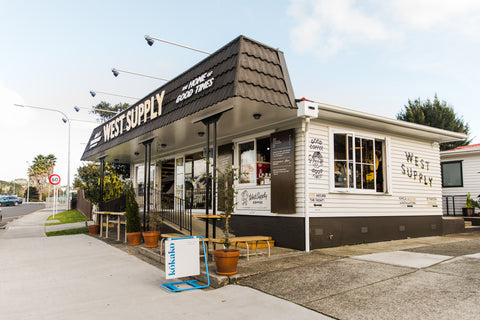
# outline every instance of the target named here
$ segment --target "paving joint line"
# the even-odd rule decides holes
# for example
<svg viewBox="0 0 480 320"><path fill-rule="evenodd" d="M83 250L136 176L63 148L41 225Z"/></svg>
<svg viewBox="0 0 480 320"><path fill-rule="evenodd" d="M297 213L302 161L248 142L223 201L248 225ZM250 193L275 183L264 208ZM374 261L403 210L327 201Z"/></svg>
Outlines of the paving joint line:
<svg viewBox="0 0 480 320"><path fill-rule="evenodd" d="M399 278L413 274L421 270L422 269L414 269L416 270L399 275L376 281L371 283L354 288L333 294L317 299L305 302L306 303L310 303L323 300L329 298L333 297L350 292L356 290L366 288L370 286L378 284L387 281Z"/></svg>

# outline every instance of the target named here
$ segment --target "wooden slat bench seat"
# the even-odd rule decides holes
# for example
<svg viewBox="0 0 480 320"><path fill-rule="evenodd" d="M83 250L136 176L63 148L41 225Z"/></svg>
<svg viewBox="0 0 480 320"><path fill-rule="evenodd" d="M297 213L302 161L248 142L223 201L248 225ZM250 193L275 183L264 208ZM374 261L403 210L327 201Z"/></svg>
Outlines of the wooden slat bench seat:
<svg viewBox="0 0 480 320"><path fill-rule="evenodd" d="M270 242L273 238L269 236L241 236L237 237L233 237L229 239L231 243L235 245L235 248L237 248L237 244L240 243L244 243L247 250L246 256L248 262L250 253L250 248L249 243L255 243L255 254L259 254L257 253L258 243L260 242L264 242L267 244L268 252L268 257L270 257ZM223 238L211 238L207 241L214 243L223 243L225 239Z"/></svg>

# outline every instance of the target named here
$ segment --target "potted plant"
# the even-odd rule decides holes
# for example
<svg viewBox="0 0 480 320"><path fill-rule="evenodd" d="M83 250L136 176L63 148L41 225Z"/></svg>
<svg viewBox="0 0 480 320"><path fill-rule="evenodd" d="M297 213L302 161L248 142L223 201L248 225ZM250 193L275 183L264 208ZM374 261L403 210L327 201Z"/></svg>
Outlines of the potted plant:
<svg viewBox="0 0 480 320"><path fill-rule="evenodd" d="M229 220L235 208L235 202L236 192L234 188L234 181L238 179L236 169L230 164L223 170L216 169L219 174L218 185L219 204L223 206L224 238L222 242L221 242L225 248L214 250L214 254L216 266L216 273L222 275L232 275L237 273L237 266L240 253L239 249L230 249L231 244L230 239L230 224Z"/></svg>
<svg viewBox="0 0 480 320"><path fill-rule="evenodd" d="M475 207L478 207L479 205L476 201L472 199L470 193L467 193L467 198L464 209L463 207L462 209L464 217L465 216L473 216L474 214Z"/></svg>
<svg viewBox="0 0 480 320"><path fill-rule="evenodd" d="M148 220L148 228L149 230L142 233L145 245L145 247L149 248L153 248L158 247L158 243L160 235L160 233L159 228L161 224L161 220L159 215L157 213L155 209L154 211L149 213Z"/></svg>
<svg viewBox="0 0 480 320"><path fill-rule="evenodd" d="M139 213L139 209L133 185L130 181L125 188L126 204L126 228L127 236L130 246L139 245L141 241L141 222Z"/></svg>
<svg viewBox="0 0 480 320"><path fill-rule="evenodd" d="M97 223L98 224L94 224L88 225L89 233L91 235L95 235L99 234L100 229L100 225Z"/></svg>

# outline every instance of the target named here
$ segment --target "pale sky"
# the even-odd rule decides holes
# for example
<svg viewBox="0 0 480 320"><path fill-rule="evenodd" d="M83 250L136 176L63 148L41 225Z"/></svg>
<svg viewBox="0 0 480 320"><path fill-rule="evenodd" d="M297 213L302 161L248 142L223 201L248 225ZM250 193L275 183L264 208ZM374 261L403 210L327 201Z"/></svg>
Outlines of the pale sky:
<svg viewBox="0 0 480 320"><path fill-rule="evenodd" d="M478 61L480 54L480 1L472 0L344 0L192 1L89 1L0 1L0 130L1 134L0 181L27 177L27 162L39 154L54 154L58 159L55 172L62 177L62 186L67 180L68 126L61 121L61 113L15 107L14 104L24 104L60 110L71 119L71 182L81 162L80 158L95 124L76 120L95 121L85 108L78 113L72 107L88 108L103 100L112 103L136 101L100 94L91 98L89 91L94 90L136 97L143 97L163 84L162 81L122 73L115 79L110 69L115 68L166 78L173 78L204 58L203 54L158 42L149 48L144 39L146 34L211 52L215 51L241 34L283 51L296 96L393 118L411 98L433 99L435 93L449 104L470 126L473 143L480 143L480 108L474 106L477 97L474 93L480 86L480 67Z"/></svg>

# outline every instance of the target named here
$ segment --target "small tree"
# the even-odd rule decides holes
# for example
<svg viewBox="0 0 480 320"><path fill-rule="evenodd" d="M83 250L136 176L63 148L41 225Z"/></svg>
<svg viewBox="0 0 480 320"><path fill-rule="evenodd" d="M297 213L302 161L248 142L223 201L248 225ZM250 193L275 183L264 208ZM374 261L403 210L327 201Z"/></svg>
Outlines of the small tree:
<svg viewBox="0 0 480 320"><path fill-rule="evenodd" d="M142 228L141 223L139 212L139 207L137 202L135 193L132 182L128 181L125 187L126 205L126 233L140 232Z"/></svg>
<svg viewBox="0 0 480 320"><path fill-rule="evenodd" d="M74 182L73 184L74 188L80 188L84 190L85 194L85 198L93 203L98 204L100 201L99 197L100 193L100 168L98 163L90 163L78 168L78 172L75 176ZM105 163L104 180L104 185L103 192L104 190L103 202L119 198L123 190L122 177L117 174L115 168L108 163Z"/></svg>
<svg viewBox="0 0 480 320"><path fill-rule="evenodd" d="M236 196L237 192L234 186L234 181L238 180L237 168L236 170L230 163L226 168L222 170L217 168L216 169L219 175L218 178L218 192L219 202L221 201L222 208L224 212L224 239L222 243L225 247L224 251L228 252L231 245L230 238L230 223L229 219L234 211L236 204Z"/></svg>

